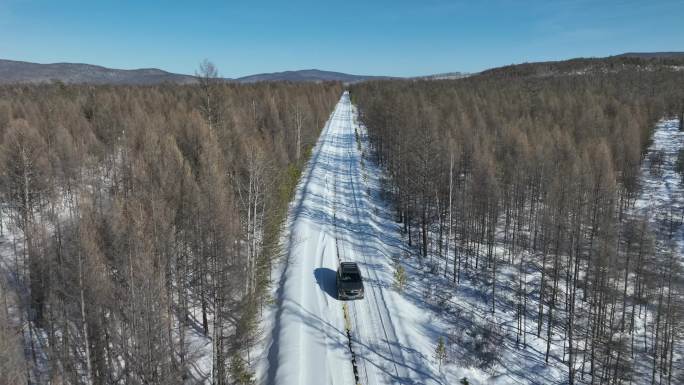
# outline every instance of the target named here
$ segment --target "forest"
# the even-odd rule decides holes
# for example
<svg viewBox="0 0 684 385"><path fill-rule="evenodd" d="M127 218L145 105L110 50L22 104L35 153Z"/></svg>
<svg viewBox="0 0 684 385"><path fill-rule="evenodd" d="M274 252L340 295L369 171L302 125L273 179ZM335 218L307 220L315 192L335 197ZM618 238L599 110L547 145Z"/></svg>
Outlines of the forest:
<svg viewBox="0 0 684 385"><path fill-rule="evenodd" d="M267 83L240 85L217 81L217 69L207 61L201 65L198 85L103 86L53 84L33 85L7 85L0 88L0 238L0 304L0 383L103 384L178 384L199 382L197 366L200 353L192 340L208 340L212 383L252 383L250 353L260 333L257 320L270 279L270 264L279 255L278 242L281 225L300 173L310 151L342 91L341 83Z"/></svg>
<svg viewBox="0 0 684 385"><path fill-rule="evenodd" d="M527 344L530 323L535 337L545 342L545 362L557 358L567 366L567 383L615 384L638 383L645 373L650 384L675 384L684 381L678 354L684 342L684 285L681 261L673 237L684 216L674 208L658 214L667 224L654 230L633 207L640 190L639 172L656 123L662 118L682 117L684 110L684 74L681 61L620 58L603 60L591 59L504 67L455 81L393 80L367 82L351 86L351 94L369 134L376 159L388 172L386 187L406 239L417 259L423 259L439 277L448 277L454 294L465 281L478 283L485 292L491 314L506 311L496 308L508 304L514 313L515 342L523 349ZM562 355L550 357L551 343L561 339Z"/></svg>
<svg viewBox="0 0 684 385"><path fill-rule="evenodd" d="M196 85L98 86L60 84L0 86L0 384L185 384L210 380L215 384L254 384L254 348L259 344L261 308L269 304L272 265L279 256L283 221L300 175L321 130L345 87L340 83L274 83L236 84L218 81L216 67L204 61ZM675 238L684 216L674 208L657 214L662 226L654 228L635 206L641 190L640 172L657 121L684 115L684 73L681 61L611 57L503 67L459 80L376 80L350 85L351 97L367 130L375 159L386 171L385 191L412 255L426 264L456 293L462 286L477 281L492 316L513 309L515 340L523 350L533 337L545 342L544 361L561 360L567 367L567 383L614 384L637 383L646 374L650 384L678 384L684 380L679 356L684 348L684 276ZM657 153L647 160L656 168L661 162ZM679 172L684 174L684 150L680 150ZM560 342L562 354L551 348Z"/></svg>

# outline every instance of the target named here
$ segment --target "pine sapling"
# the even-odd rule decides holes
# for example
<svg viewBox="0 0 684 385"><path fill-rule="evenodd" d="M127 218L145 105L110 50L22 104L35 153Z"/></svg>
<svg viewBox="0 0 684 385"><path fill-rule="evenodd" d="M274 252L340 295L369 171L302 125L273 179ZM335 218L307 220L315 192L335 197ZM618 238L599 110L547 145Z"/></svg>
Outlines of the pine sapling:
<svg viewBox="0 0 684 385"><path fill-rule="evenodd" d="M440 336L438 342L438 343L435 348L434 356L435 358L438 362L439 366L439 370L441 371L442 364L445 359L447 358L447 353L446 348L445 341L443 336Z"/></svg>
<svg viewBox="0 0 684 385"><path fill-rule="evenodd" d="M254 376L249 370L245 362L240 356L236 354L233 358L231 362L230 368L231 374L236 384L243 385L251 385L255 383Z"/></svg>
<svg viewBox="0 0 684 385"><path fill-rule="evenodd" d="M397 262L394 274L394 284L398 291L403 291L404 288L406 283L407 278L405 270L401 264Z"/></svg>

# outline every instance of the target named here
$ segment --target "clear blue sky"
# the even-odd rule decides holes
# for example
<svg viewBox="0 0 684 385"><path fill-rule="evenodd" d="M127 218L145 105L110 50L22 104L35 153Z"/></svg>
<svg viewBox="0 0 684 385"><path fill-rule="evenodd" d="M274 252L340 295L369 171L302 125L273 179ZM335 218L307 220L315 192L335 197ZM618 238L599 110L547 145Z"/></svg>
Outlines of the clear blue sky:
<svg viewBox="0 0 684 385"><path fill-rule="evenodd" d="M604 56L630 51L684 50L684 0L574 0L517 1L513 0L471 1L424 0L264 1L144 1L0 0L0 58L41 62L82 62L118 68L156 67L175 72L192 73L203 58L211 59L225 77L294 69L315 68L361 74L405 76L455 71L472 72L496 66L527 61L554 60L576 57Z"/></svg>

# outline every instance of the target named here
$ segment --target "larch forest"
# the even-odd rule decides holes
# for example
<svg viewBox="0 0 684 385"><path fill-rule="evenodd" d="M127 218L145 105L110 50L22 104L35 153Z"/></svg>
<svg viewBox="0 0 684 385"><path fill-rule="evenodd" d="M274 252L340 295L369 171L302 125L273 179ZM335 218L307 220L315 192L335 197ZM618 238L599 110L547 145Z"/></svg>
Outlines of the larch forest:
<svg viewBox="0 0 684 385"><path fill-rule="evenodd" d="M498 347L506 337L522 352L532 338L543 342L544 365L557 360L564 369L564 384L684 384L684 262L676 239L684 220L682 206L655 213L656 226L634 205L640 193L642 163L657 170L663 160L648 150L656 124L663 119L676 119L684 126L684 75L682 59L612 58L508 66L453 80L400 79L370 80L347 85L337 82L266 82L243 84L220 81L211 62L202 63L196 84L123 85L17 84L0 86L0 234L2 238L0 272L0 384L183 384L204 382L196 368L203 354L208 354L212 384L255 384L255 353L264 330L260 322L264 308L274 304L269 289L278 283L272 267L282 259L281 235L291 201L315 143L342 93L347 88L370 139L368 157L386 171L382 190L407 246L401 259L424 265L445 299L466 288L478 290L490 316L479 327L486 341L474 346L455 327L434 343L440 370L443 360L486 368L496 364ZM398 261L395 274L397 291L414 278ZM189 336L211 340L209 350L199 350ZM684 176L684 148L679 149L677 172ZM504 331L497 314L513 314Z"/></svg>

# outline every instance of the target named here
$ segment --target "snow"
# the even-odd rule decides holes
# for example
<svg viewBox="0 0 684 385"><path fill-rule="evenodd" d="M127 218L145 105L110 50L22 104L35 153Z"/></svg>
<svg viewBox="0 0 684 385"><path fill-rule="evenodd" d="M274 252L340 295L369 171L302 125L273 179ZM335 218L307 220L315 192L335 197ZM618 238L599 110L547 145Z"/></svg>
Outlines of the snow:
<svg viewBox="0 0 684 385"><path fill-rule="evenodd" d="M268 353L269 366L267 372L261 374L267 383L288 384L353 384L354 380L349 349L346 345L346 338L342 305L330 295L334 282L337 259L332 223L328 220L332 213L331 199L333 195L332 186L331 159L335 158L334 138L344 129L344 121L348 114L349 98L343 97L336 107L314 150L309 165L303 174L290 215L291 219L286 244L287 260L282 272L284 278L276 296L278 307L273 324L273 337Z"/></svg>
<svg viewBox="0 0 684 385"><path fill-rule="evenodd" d="M651 226L657 230L659 246L663 248L667 247L667 241L668 214L673 214L674 220L681 220L684 213L684 184L680 175L676 172L675 167L679 150L684 148L684 131L679 131L679 120L675 119L659 121L652 136L653 141L642 164L640 181L641 185L641 192L634 205L636 212L648 218ZM675 251L679 256L684 256L684 227L679 224L673 237ZM652 156L655 152L662 154L662 165L658 168L652 166Z"/></svg>
<svg viewBox="0 0 684 385"><path fill-rule="evenodd" d="M285 385L294 384L354 384L354 379L342 307L345 302L349 311L353 349L357 357L359 384L457 384L465 376L470 384L491 384L562 382L566 367L559 359L553 358L548 365L544 363L545 339L536 337L536 326L531 320L536 307L530 298L528 321L526 327L527 349L515 343L515 311L511 300L498 300L496 316L490 316L489 285L464 277L460 286L455 287L449 279L435 274L427 259L415 258L402 237L400 225L393 220L393 210L383 198L383 170L373 161L365 127L358 123L356 111L345 92L325 126L298 187L284 234L285 262L274 269L274 277L281 277L280 283L274 290L275 303L266 310L263 322L265 351L257 365L258 383ZM365 299L341 302L335 296L335 271L339 261L356 261L361 268L365 286ZM496 362L490 368L482 368L474 361L458 361L474 354L453 342L458 334L462 343L480 343L483 335L483 325L494 325L500 337ZM433 354L441 336L448 341L448 357L441 367ZM394 287L395 266L405 267L408 279L403 291ZM561 356L564 348L561 341L553 341L552 358ZM528 277L531 294L538 276L531 272ZM513 292L502 287L497 289L504 298L513 297ZM501 276L512 273L513 267L501 266Z"/></svg>
<svg viewBox="0 0 684 385"><path fill-rule="evenodd" d="M258 365L257 377L264 384L354 384L355 380L345 328L343 304L348 304L353 348L357 356L360 384L445 384L449 382L439 373L437 363L432 357L441 326L410 289L401 293L393 288L394 258L405 252L398 225L391 220L391 213L380 197L382 171L361 154L368 151L367 136L364 128L357 123L356 112L346 92L337 105L317 144L299 185L291 211L285 244L288 260L277 271L282 274L282 282L276 293L275 315L264 324L273 328L266 364ZM336 299L335 272L340 261L356 261L364 276L365 299L343 302Z"/></svg>
<svg viewBox="0 0 684 385"><path fill-rule="evenodd" d="M471 384L494 384L565 383L567 367L561 360L566 351L557 330L551 345L551 360L544 363L545 339L536 337L535 311L538 305L539 273L530 269L526 277L528 298L528 320L525 326L526 347L516 343L514 291L506 282L514 282L516 265L501 264L498 278L496 313L491 315L490 286L474 277L463 276L459 286L452 285L450 278L434 273L434 266L427 259L413 258L389 205L382 197L384 171L373 162L365 126L358 123L356 110L345 92L323 130L297 188L282 237L285 259L272 272L278 284L273 288L274 303L266 306L262 324L262 342L255 351L258 383L271 384L356 384L349 347L342 304L348 307L353 348L356 355L360 384L456 384L465 376ZM674 211L675 218L684 212L684 183L674 169L678 151L684 147L684 132L678 131L678 120L662 120L656 126L652 142L642 166L641 192L634 205L635 214L645 215L654 227L666 226L665 212ZM0 274L9 287L25 294L16 275L15 248L21 253L22 239L3 215L4 233L0 235ZM365 299L353 301L340 301L336 299L335 272L340 261L356 261L364 275ZM211 339L189 327L185 338L195 381L209 381L211 374ZM482 325L494 325L497 336L497 358L492 366L485 368L467 357L474 356L471 344L482 340ZM440 336L448 340L448 359L440 366L433 355ZM408 281L403 291L394 287L394 272L397 265L405 267ZM674 238L675 253L684 256L684 226L678 226ZM657 172L652 168L650 154L663 153L662 168ZM637 321L637 337L648 327L646 319ZM676 349L678 359L684 355L680 343ZM14 315L18 324L21 320L16 305ZM45 336L34 336L38 347ZM648 371L647 365L637 370L642 374ZM659 238L660 246L666 247L664 238Z"/></svg>
<svg viewBox="0 0 684 385"><path fill-rule="evenodd" d="M471 384L493 384L562 383L566 381L567 366L561 361L565 348L557 330L551 345L551 361L544 363L545 339L536 337L535 309L538 305L539 273L529 270L526 280L529 287L528 320L525 326L526 348L515 342L515 293L504 283L514 281L516 265L501 264L495 315L490 310L489 285L464 275L459 286L454 286L448 278L436 273L427 259L411 258L413 251L406 246L399 225L393 221L392 209L382 197L384 171L373 162L365 126L358 123L356 110L344 93L323 130L297 188L282 238L286 258L272 272L278 284L273 290L274 303L266 306L262 324L262 343L255 351L258 383L271 384L355 384L342 304L348 307L353 348L357 358L359 383L366 385L385 384L456 384L465 376ZM684 212L684 184L674 168L678 150L684 148L684 132L678 131L678 120L662 120L657 124L647 156L642 165L642 190L634 205L635 213L646 216L654 227L664 227L665 212L673 210L676 217ZM353 301L336 300L335 271L340 261L356 261L364 275L365 299ZM22 239L3 215L4 233L0 235L0 272L5 283L15 290L22 291L16 275L15 244L20 254ZM189 327L185 339L194 365L193 376L196 381L207 381L211 375L211 339ZM493 366L486 368L464 358L473 355L469 345L481 337L478 330L484 325L494 325L499 336L497 358ZM449 358L441 366L433 356L439 337L447 338ZM407 286L401 291L394 287L394 271L399 264L407 270ZM684 226L678 226L674 238L677 255L684 256ZM659 172L652 171L650 153L663 152L663 162ZM647 325L645 320L637 323L638 337ZM684 356L680 343L676 353L678 358Z"/></svg>
<svg viewBox="0 0 684 385"><path fill-rule="evenodd" d="M656 249L663 254L671 250L679 258L680 264L684 265L684 182L681 175L677 173L675 167L679 151L684 149L684 131L679 131L679 119L663 119L657 124L652 137L652 142L642 163L640 180L641 190L630 213L638 215L647 219L650 227L656 233ZM653 315L651 311L637 318L635 327L637 335L651 346L653 339L651 332L653 328ZM638 377L643 383L649 382L652 368L652 355L646 355L640 351L640 357L635 360L637 367ZM677 368L684 359L684 345L680 340L674 345L674 367ZM662 158L660 167L656 167L652 164L654 154L660 154Z"/></svg>
<svg viewBox="0 0 684 385"><path fill-rule="evenodd" d="M6 213L8 210L0 205L0 226L1 230L0 235L0 301L7 301L6 303L11 327L17 329L17 335L21 334L21 342L23 342L24 357L27 361L31 355L35 354L36 360L36 365L31 372L31 378L40 379L45 377L49 366L48 359L45 349L48 339L47 332L29 324L25 316L23 304L28 303L29 299L28 283L21 272L26 269L24 250L25 245L23 235ZM32 344L27 341L32 341Z"/></svg>
<svg viewBox="0 0 684 385"><path fill-rule="evenodd" d="M191 366L189 379L187 383L211 383L212 369L212 341L208 336L204 336L201 331L190 328L186 331L185 340L188 358L187 359ZM175 320L176 324L179 321Z"/></svg>

